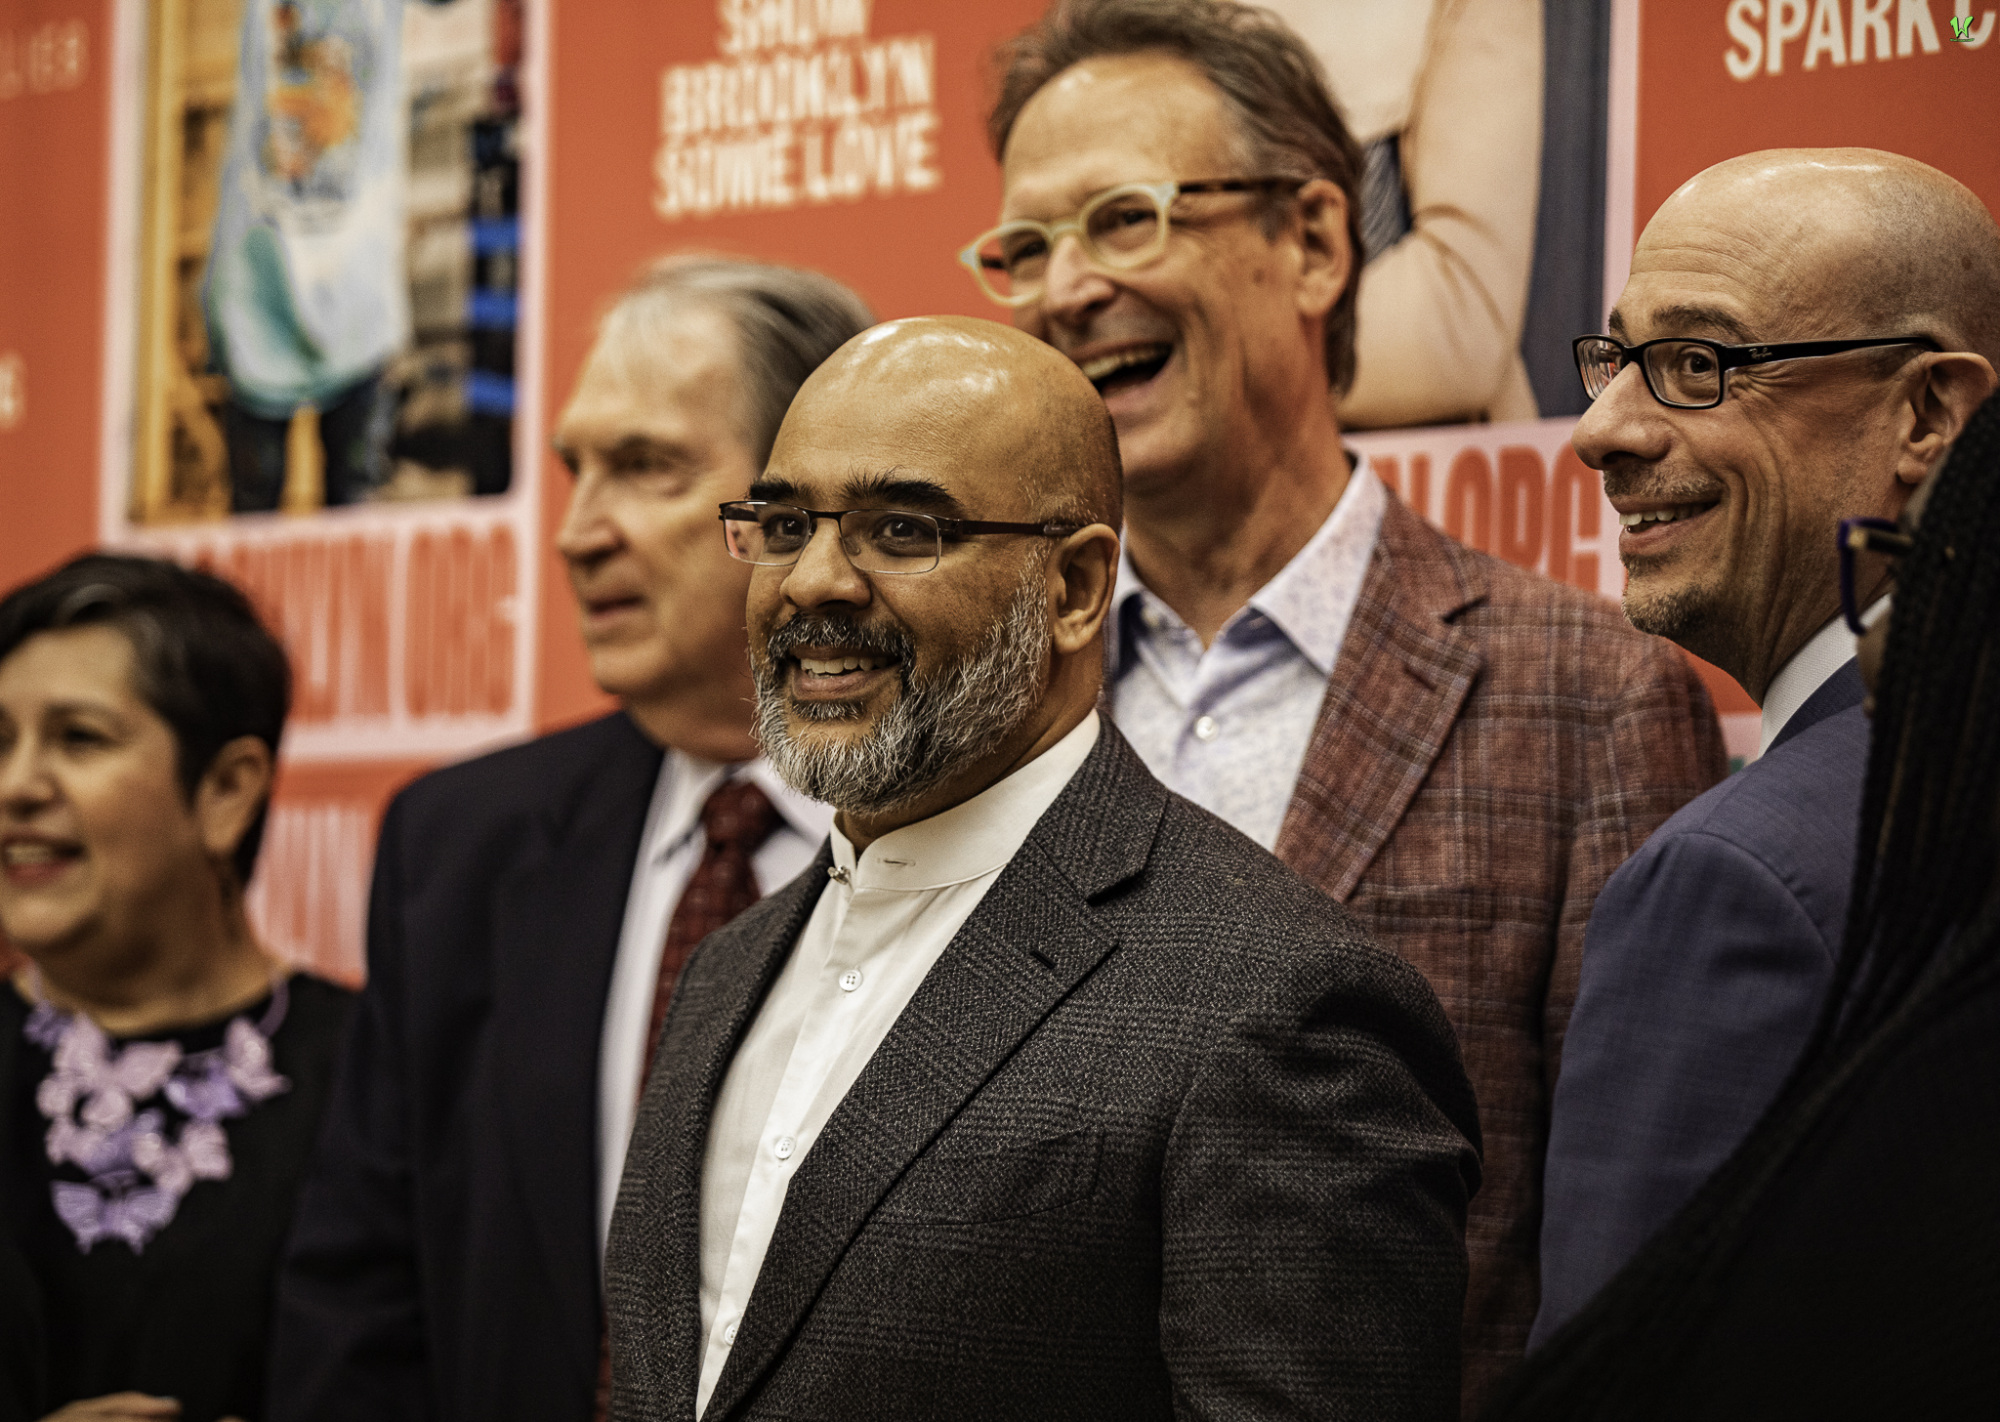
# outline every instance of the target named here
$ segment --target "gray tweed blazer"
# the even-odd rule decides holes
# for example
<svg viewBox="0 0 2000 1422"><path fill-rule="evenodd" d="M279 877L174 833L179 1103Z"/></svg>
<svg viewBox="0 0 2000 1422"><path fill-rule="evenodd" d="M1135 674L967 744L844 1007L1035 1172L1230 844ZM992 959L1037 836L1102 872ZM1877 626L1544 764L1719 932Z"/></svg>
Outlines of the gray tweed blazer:
<svg viewBox="0 0 2000 1422"><path fill-rule="evenodd" d="M1107 721L1097 746L941 957L798 1168L706 1422L740 1418L1455 1418L1467 1203L1478 1181L1476 1111L1451 1030L1421 975L1368 941L1346 912L1221 821L1163 788ZM606 1289L616 1422L690 1422L699 1372L699 1191L711 1109L733 1053L815 906L830 858L704 941L682 976L635 1128L608 1245Z"/></svg>

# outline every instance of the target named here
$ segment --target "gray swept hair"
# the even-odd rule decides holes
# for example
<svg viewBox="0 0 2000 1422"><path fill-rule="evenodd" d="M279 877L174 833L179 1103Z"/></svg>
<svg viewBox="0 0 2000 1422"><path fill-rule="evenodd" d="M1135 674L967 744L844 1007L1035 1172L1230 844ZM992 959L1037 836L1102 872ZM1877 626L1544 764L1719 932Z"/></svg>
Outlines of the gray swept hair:
<svg viewBox="0 0 2000 1422"><path fill-rule="evenodd" d="M856 293L834 278L809 270L718 255L697 253L672 256L651 264L614 300L599 323L599 342L642 336L646 328L696 303L726 316L738 335L742 398L741 435L760 467L767 460L780 424L796 392L812 372L839 347L875 323L874 313Z"/></svg>

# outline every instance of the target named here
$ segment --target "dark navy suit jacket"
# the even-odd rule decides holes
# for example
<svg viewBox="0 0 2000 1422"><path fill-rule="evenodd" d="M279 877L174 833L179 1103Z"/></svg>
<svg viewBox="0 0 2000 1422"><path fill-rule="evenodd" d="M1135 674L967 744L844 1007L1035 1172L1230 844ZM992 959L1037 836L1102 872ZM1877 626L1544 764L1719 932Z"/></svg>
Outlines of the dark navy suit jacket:
<svg viewBox="0 0 2000 1422"><path fill-rule="evenodd" d="M277 1301L268 1420L279 1422L590 1422L596 1383L602 1310L596 1225L598 1044L630 882L663 753L621 713L423 776L392 801L378 843L369 919L369 979L352 1021L316 1161L303 1191Z"/></svg>
<svg viewBox="0 0 2000 1422"><path fill-rule="evenodd" d="M1541 1304L1529 1345L1535 1348L1580 1309L1679 1209L1746 1136L1782 1085L1814 1026L1845 928L1869 741L1859 672L1851 661L1809 697L1763 756L1676 812L1605 884L1587 926L1579 991L1554 1096L1541 1241Z"/></svg>

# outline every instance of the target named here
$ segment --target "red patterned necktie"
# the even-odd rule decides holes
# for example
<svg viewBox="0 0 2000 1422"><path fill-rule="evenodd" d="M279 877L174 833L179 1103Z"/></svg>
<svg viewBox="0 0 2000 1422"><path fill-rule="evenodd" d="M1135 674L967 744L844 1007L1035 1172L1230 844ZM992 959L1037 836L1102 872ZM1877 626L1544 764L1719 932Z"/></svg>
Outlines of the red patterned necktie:
<svg viewBox="0 0 2000 1422"><path fill-rule="evenodd" d="M713 791L703 806L701 818L706 840L703 856L685 887L669 921L657 975L637 1093L642 1095L678 977L692 952L705 936L726 924L761 898L752 869L752 856L780 823L780 814L762 790L747 780L730 780ZM610 1381L608 1337L602 1346L594 1415L600 1422L608 1416Z"/></svg>
<svg viewBox="0 0 2000 1422"><path fill-rule="evenodd" d="M657 976L639 1085L643 1091L677 979L693 950L708 934L722 927L761 898L752 869L752 857L781 821L778 811L761 789L747 780L729 780L712 792L700 813L707 842L701 859L670 918Z"/></svg>

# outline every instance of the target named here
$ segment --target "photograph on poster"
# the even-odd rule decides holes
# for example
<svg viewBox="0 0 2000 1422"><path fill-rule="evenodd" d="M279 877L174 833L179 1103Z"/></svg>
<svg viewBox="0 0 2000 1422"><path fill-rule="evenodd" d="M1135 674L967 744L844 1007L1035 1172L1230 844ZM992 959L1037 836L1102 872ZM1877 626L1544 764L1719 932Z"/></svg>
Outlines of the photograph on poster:
<svg viewBox="0 0 2000 1422"><path fill-rule="evenodd" d="M355 974L372 826L391 787L420 768L603 711L575 634L576 607L551 544L571 485L547 449L548 419L574 385L604 303L647 264L678 251L724 252L822 270L855 287L884 318L948 312L1005 320L954 257L1000 216L1001 181L984 133L995 47L1042 16L1047 0L940 6L932 0L442 0L0 0L0 388L0 475L27 492L0 521L0 571L17 581L96 541L209 566L244 584L293 654L299 689L273 823L266 919L296 951ZM1602 326L1638 230L1676 187L1712 163L1764 146L1860 144L1920 157L2000 202L2000 153L1980 105L2000 80L1997 7L1985 0L1275 0L1321 61L1365 158L1359 380L1339 411L1345 441L1413 510L1464 542L1544 575L1618 597L1617 523L1568 439L1583 400L1567 343ZM1757 714L1740 689L1711 679L1735 752L1755 754Z"/></svg>
<svg viewBox="0 0 2000 1422"><path fill-rule="evenodd" d="M140 231L151 287L142 308L139 433L128 506L134 524L168 525L241 514L504 493L511 483L519 251L518 159L520 28L519 0L239 0L232 4L153 7L145 112L165 169L156 168Z"/></svg>

